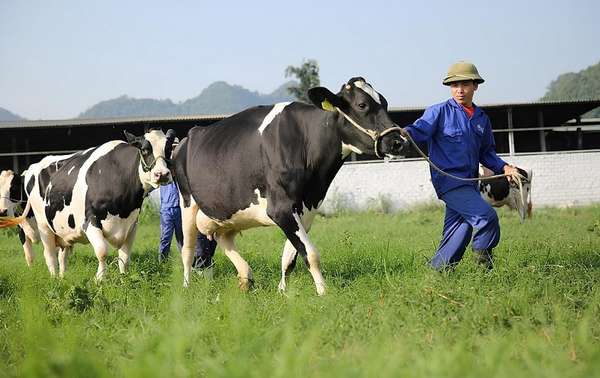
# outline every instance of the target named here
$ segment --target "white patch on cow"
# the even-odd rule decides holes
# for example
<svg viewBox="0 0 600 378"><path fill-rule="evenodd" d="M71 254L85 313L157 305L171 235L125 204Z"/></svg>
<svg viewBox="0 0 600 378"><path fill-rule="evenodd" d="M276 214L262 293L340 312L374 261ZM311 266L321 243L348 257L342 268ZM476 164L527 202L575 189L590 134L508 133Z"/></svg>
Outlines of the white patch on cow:
<svg viewBox="0 0 600 378"><path fill-rule="evenodd" d="M375 102L379 104L381 104L381 102L379 94L375 91L371 85L363 81L355 81L354 84L357 88L359 88L372 97Z"/></svg>
<svg viewBox="0 0 600 378"><path fill-rule="evenodd" d="M67 175L70 175L73 170L74 170L75 166L74 165L68 170Z"/></svg>
<svg viewBox="0 0 600 378"><path fill-rule="evenodd" d="M139 215L140 209L136 209L126 218L122 218L116 215L108 214L107 218L101 221L103 235L110 244L118 248L126 241L130 231L137 221Z"/></svg>
<svg viewBox="0 0 600 378"><path fill-rule="evenodd" d="M17 202L10 198L10 189L14 176L14 172L10 170L3 170L0 174L0 212L6 212L6 215L11 216L15 216L15 209L17 205Z"/></svg>
<svg viewBox="0 0 600 378"><path fill-rule="evenodd" d="M272 109L263 120L261 124L258 129L259 133L262 135L263 131L268 127L276 116L283 111L286 106L290 104L290 102L281 102L283 103L278 103L274 105Z"/></svg>
<svg viewBox="0 0 600 378"><path fill-rule="evenodd" d="M270 226L276 224L267 214L267 210L268 202L266 198L262 197L259 189L253 190L257 196L258 204L252 203L247 208L239 210L229 219L221 221L213 219L206 215L199 209L196 218L196 224L200 232L206 235L212 235L216 233L220 234L232 231L240 231L251 228L261 226Z"/></svg>
<svg viewBox="0 0 600 378"><path fill-rule="evenodd" d="M358 148L357 147L350 144L347 144L342 142L342 157L343 159L347 157L350 153L354 152L358 154L362 154L364 152Z"/></svg>

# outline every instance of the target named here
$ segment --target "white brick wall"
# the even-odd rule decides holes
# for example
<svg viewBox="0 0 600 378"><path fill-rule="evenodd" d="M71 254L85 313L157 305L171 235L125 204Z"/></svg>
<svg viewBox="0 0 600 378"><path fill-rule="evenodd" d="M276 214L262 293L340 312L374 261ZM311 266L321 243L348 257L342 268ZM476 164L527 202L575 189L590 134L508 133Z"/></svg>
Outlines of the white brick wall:
<svg viewBox="0 0 600 378"><path fill-rule="evenodd" d="M408 159L402 161L392 162L354 163L344 165L332 183L323 206L324 212L332 212L339 208L362 209L380 206L382 201L394 210L410 207L422 203L437 201L430 179L427 163L423 160ZM600 151L582 152L554 153L511 156L502 155L504 160L518 166L533 169L532 198L534 206L571 206L600 202Z"/></svg>
<svg viewBox="0 0 600 378"><path fill-rule="evenodd" d="M323 212L331 212L341 209L365 210L369 208L387 206L392 210L402 209L425 203L438 201L430 181L429 172L426 161L419 159L408 159L395 162L352 163L344 165L332 183L322 207ZM568 206L600 203L600 151L584 152L556 153L512 156L501 155L506 162L533 169L532 198L534 206ZM151 192L151 201L158 204L159 190Z"/></svg>

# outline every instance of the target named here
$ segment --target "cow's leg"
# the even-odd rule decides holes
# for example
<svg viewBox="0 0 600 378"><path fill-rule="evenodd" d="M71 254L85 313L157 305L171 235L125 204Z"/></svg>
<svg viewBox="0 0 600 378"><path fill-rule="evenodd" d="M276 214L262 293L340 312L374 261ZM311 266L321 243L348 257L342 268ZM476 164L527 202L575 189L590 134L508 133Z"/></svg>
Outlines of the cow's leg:
<svg viewBox="0 0 600 378"><path fill-rule="evenodd" d="M306 231L298 214L285 214L281 213L272 217L284 232L294 248L296 249L307 265L314 281L318 295L325 295L325 285L323 277L320 270L320 257L317 250L310 240Z"/></svg>
<svg viewBox="0 0 600 378"><path fill-rule="evenodd" d="M286 288L286 280L294 269L296 264L297 255L297 251L289 240L286 240L283 251L282 256L281 264L282 274L278 289L283 292ZM304 227L307 233L310 231L311 226L317 212L307 212L301 219Z"/></svg>
<svg viewBox="0 0 600 378"><path fill-rule="evenodd" d="M59 274L60 278L63 278L66 271L67 265L67 259L72 249L72 247L63 247L65 248L60 248L58 253L59 263Z"/></svg>
<svg viewBox="0 0 600 378"><path fill-rule="evenodd" d="M49 272L52 277L55 277L57 272L57 255L56 251L57 249L56 245L55 236L52 232L40 232L40 237L42 241L44 252L44 256Z"/></svg>
<svg viewBox="0 0 600 378"><path fill-rule="evenodd" d="M249 265L241 256L236 249L234 241L236 234L234 231L223 235L217 235L217 243L223 250L226 255L235 266L238 273L240 289L244 291L251 289L253 282L253 278L252 271Z"/></svg>
<svg viewBox="0 0 600 378"><path fill-rule="evenodd" d="M108 244L102 232L102 230L90 224L85 232L88 239L93 248L95 253L98 260L98 268L97 272L95 276L96 282L102 281L104 275L106 270L106 262L105 262L108 252Z"/></svg>
<svg viewBox="0 0 600 378"><path fill-rule="evenodd" d="M198 231L196 224L196 217L198 213L198 206L193 202L189 207L182 207L182 219L183 241L183 246L181 252L182 261L184 269L184 279L183 286L188 288L190 274L195 250ZM184 202L180 199L182 204Z"/></svg>
<svg viewBox="0 0 600 378"><path fill-rule="evenodd" d="M25 233L22 227L20 225L19 230L19 237L21 242L23 246L24 255L28 266L30 267L33 265L34 257L32 245L32 241Z"/></svg>
<svg viewBox="0 0 600 378"><path fill-rule="evenodd" d="M119 270L121 274L125 274L127 271L130 255L135 238L137 230L137 222L132 225L125 241L118 250L118 255L119 261L118 259Z"/></svg>

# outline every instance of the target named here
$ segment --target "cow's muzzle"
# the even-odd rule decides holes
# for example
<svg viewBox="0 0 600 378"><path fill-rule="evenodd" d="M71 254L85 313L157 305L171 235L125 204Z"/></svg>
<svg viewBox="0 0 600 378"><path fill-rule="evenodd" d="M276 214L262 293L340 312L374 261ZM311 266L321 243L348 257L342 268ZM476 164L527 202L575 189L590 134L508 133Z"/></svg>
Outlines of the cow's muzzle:
<svg viewBox="0 0 600 378"><path fill-rule="evenodd" d="M387 129L380 133L375 140L374 147L376 157L382 158L386 156L398 156L409 147L409 142L401 133L401 128L396 126Z"/></svg>

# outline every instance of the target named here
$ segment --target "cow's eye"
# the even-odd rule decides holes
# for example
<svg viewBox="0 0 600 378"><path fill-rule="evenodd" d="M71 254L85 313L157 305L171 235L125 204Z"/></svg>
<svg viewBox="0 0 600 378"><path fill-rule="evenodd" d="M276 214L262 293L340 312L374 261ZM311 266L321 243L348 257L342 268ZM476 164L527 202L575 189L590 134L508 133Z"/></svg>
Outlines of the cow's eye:
<svg viewBox="0 0 600 378"><path fill-rule="evenodd" d="M365 110L367 108L367 104L365 103L359 103L358 106L361 110Z"/></svg>

